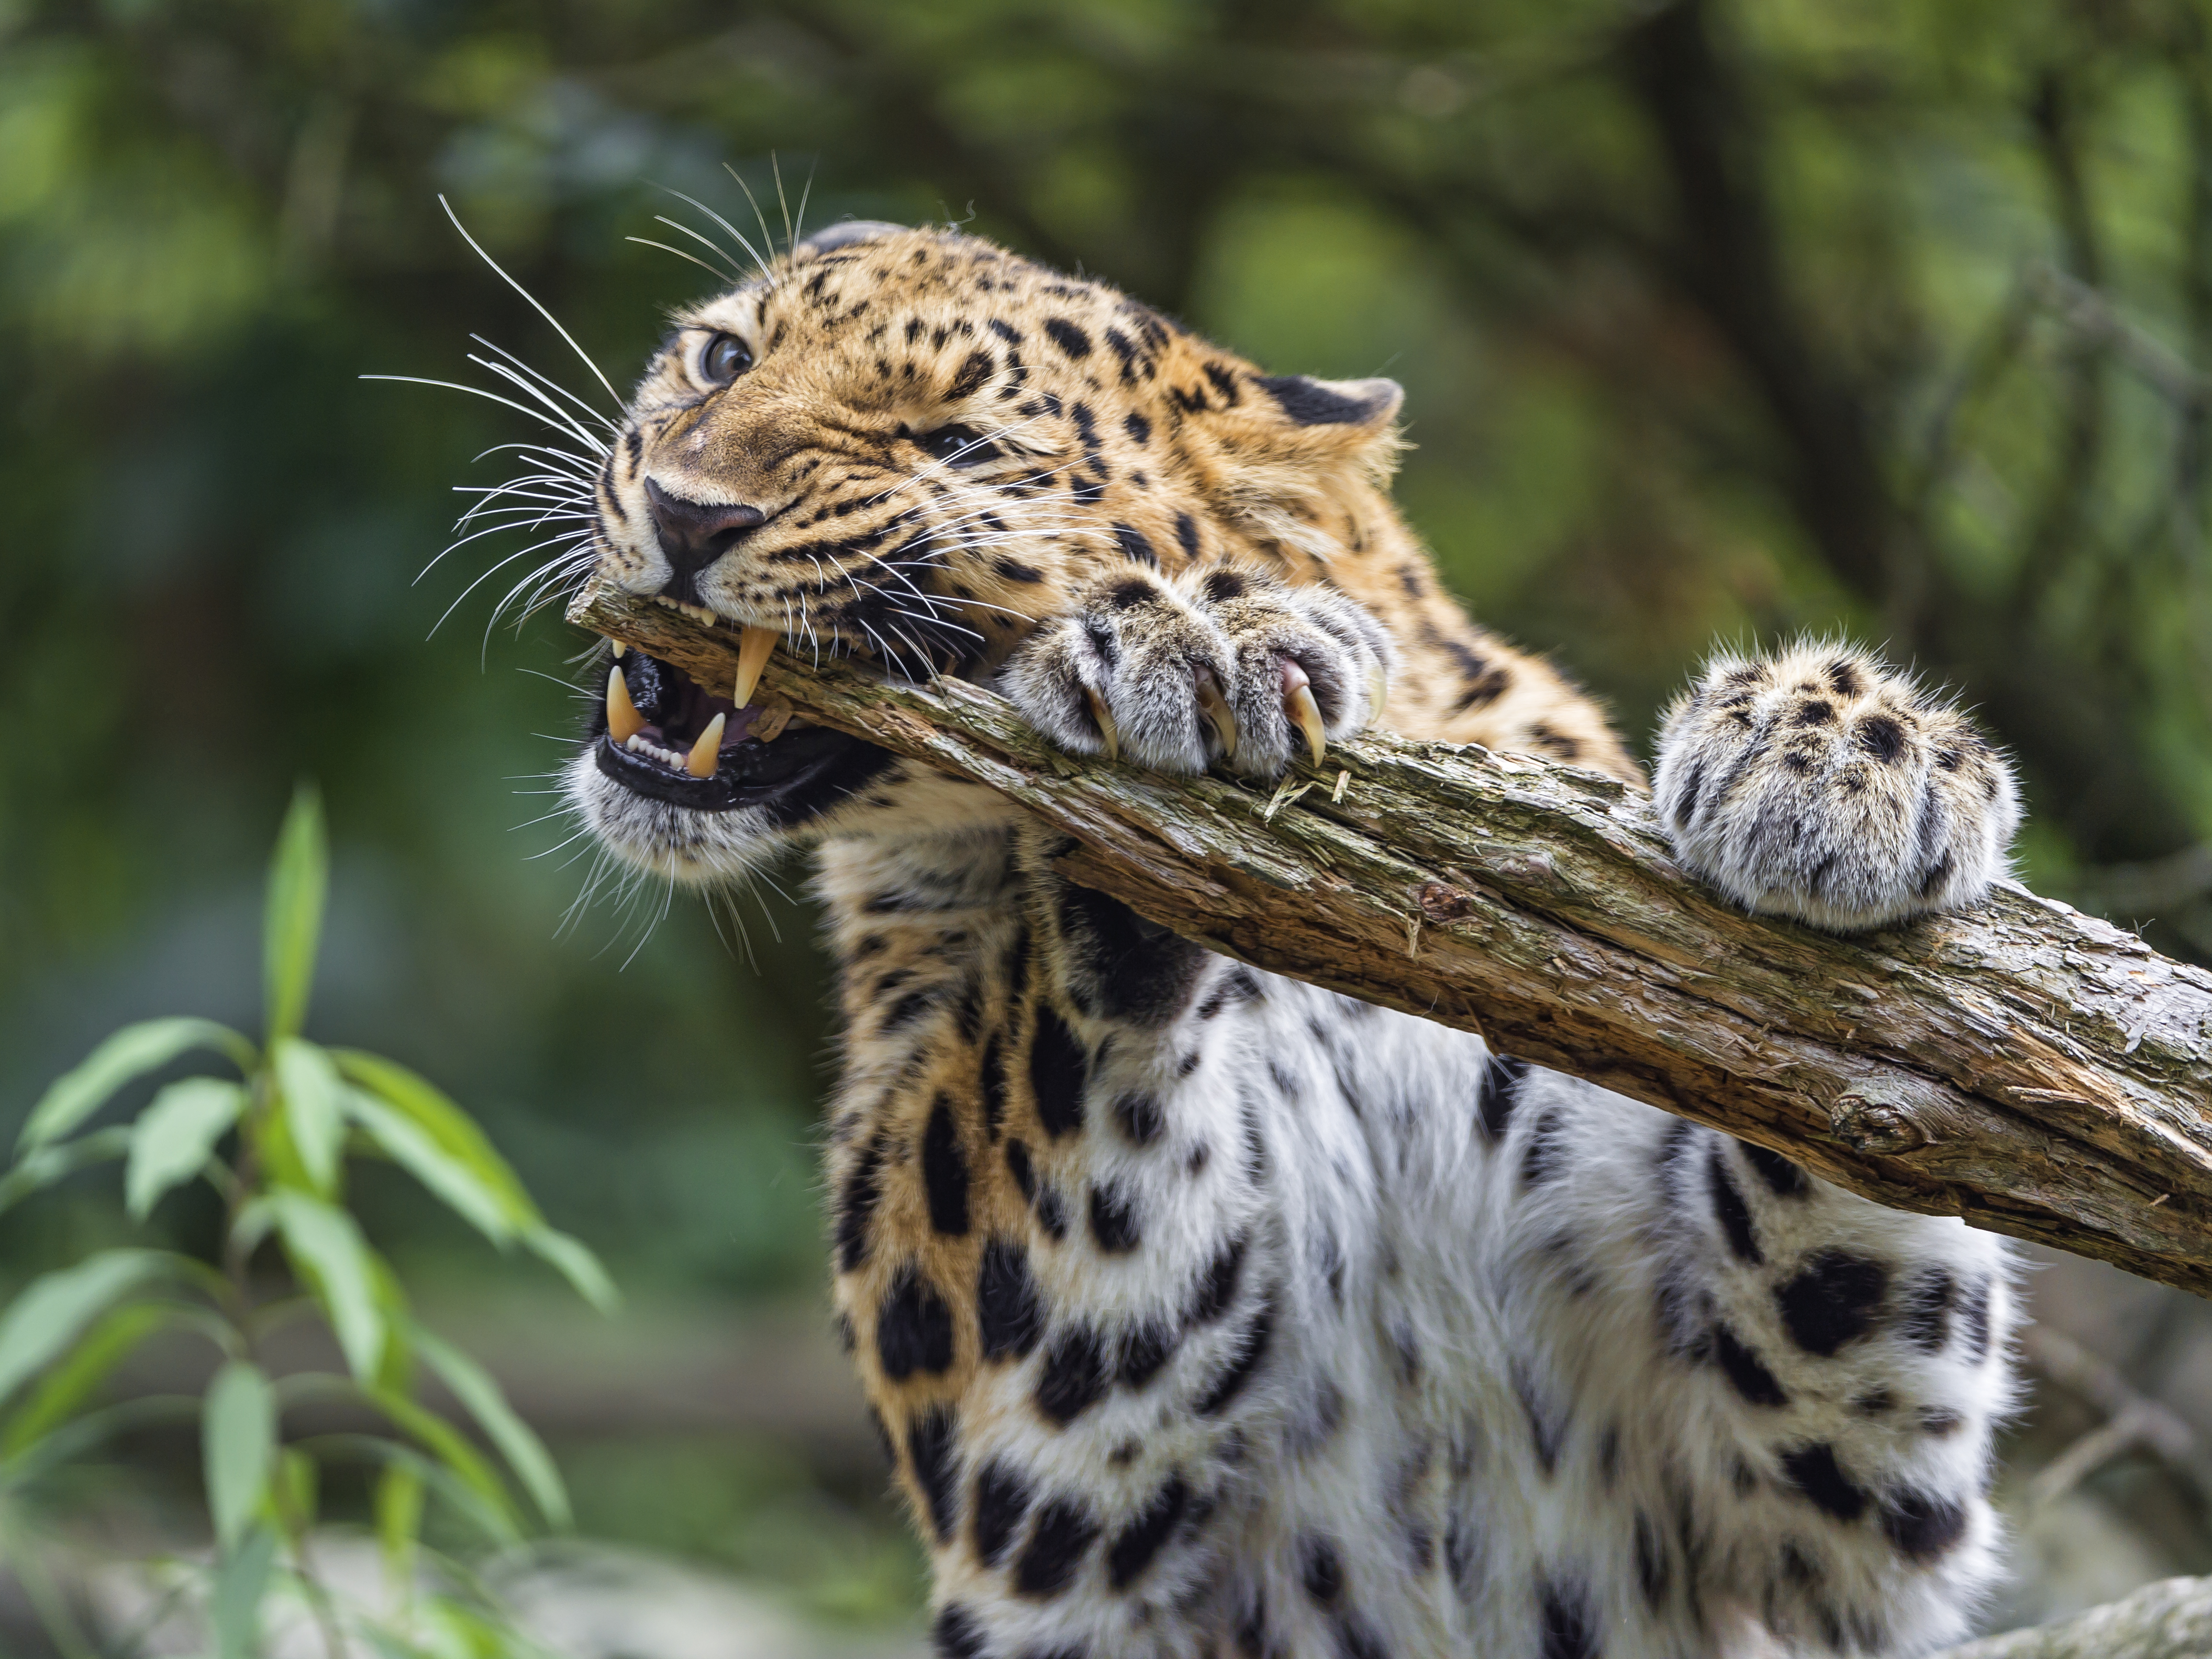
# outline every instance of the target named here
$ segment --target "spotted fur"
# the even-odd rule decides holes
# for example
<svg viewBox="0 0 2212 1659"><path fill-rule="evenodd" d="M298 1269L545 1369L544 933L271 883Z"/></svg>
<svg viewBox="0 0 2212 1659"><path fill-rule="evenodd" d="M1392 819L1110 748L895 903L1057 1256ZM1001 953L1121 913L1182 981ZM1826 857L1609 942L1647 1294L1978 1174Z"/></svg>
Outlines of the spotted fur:
<svg viewBox="0 0 2212 1659"><path fill-rule="evenodd" d="M603 770L586 745L570 792L609 847L639 866L706 883L738 875L796 836L815 843L847 1034L825 1148L836 1305L934 1567L933 1644L946 1659L1484 1655L1918 1654L1960 1634L1996 1559L1987 1486L1991 1425L2008 1406L2014 1300L2002 1248L1955 1221L1885 1212L1810 1177L1795 1164L1429 1025L1219 958L1054 873L1060 845L988 793L884 757L846 761L799 810L781 795L711 812L640 795ZM1066 748L1179 775L1217 765L1264 783L1304 740L1286 700L1305 686L1331 742L1371 723L1640 777L1589 699L1465 618L1388 501L1397 388L1267 374L1121 295L951 233L863 225L821 239L678 320L595 485L600 568L619 583L830 648L994 682ZM1806 646L1758 663L1720 658L1668 718L1657 794L1684 860L1743 903L1834 927L1880 925L1975 899L1998 871L2014 817L2008 773L1965 720L1855 651ZM663 545L646 483L730 532Z"/></svg>

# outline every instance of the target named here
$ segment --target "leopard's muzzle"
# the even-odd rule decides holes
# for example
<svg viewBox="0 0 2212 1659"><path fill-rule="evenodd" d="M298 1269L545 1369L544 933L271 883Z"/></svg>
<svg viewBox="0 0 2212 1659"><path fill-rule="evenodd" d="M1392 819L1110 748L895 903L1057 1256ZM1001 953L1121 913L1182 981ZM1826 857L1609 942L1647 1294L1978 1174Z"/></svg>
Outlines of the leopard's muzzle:
<svg viewBox="0 0 2212 1659"><path fill-rule="evenodd" d="M760 808L773 828L792 828L826 811L865 785L890 759L886 752L866 741L799 720L757 698L740 709L730 697L710 693L674 665L631 647L612 666L606 699L595 705L587 734L597 769L609 780L639 795L674 806L708 813Z"/></svg>

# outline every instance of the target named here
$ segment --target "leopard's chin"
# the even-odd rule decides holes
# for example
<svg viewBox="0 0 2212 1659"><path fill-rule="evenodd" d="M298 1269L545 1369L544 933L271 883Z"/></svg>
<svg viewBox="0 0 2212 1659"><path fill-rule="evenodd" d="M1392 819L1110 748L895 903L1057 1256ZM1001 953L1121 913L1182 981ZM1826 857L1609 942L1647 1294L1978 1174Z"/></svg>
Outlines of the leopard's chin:
<svg viewBox="0 0 2212 1659"><path fill-rule="evenodd" d="M626 863L686 882L708 883L744 873L864 788L892 760L886 750L831 729L769 714L758 702L739 709L731 699L708 692L675 665L632 648L615 665L605 702L596 702L583 745L564 771L565 791L598 838Z"/></svg>

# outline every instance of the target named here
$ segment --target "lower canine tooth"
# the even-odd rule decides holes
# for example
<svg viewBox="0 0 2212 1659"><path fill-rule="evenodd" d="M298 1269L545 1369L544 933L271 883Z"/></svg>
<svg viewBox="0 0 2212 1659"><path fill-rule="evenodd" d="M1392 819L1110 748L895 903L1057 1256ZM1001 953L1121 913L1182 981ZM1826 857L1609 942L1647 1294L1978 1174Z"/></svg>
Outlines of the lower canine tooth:
<svg viewBox="0 0 2212 1659"><path fill-rule="evenodd" d="M763 671L781 636L779 630L764 627L747 627L743 630L738 651L738 663L732 694L732 700L740 710L749 706Z"/></svg>
<svg viewBox="0 0 2212 1659"><path fill-rule="evenodd" d="M685 770L695 778L706 779L714 775L719 763L719 751L726 722L725 716L718 713L708 725L690 749L685 761Z"/></svg>
<svg viewBox="0 0 2212 1659"><path fill-rule="evenodd" d="M618 666L611 668L606 693L606 716L610 735L617 744L626 744L629 739L642 730L647 723L635 708L629 693L622 670Z"/></svg>

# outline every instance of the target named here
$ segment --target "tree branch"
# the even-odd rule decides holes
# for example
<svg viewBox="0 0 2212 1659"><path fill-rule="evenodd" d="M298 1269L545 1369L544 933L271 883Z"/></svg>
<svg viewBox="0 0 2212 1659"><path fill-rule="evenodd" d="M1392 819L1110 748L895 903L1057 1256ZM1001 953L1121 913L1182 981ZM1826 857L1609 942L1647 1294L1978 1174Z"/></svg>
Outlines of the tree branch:
<svg viewBox="0 0 2212 1659"><path fill-rule="evenodd" d="M1682 874L1644 798L1610 779L1527 758L1374 734L1340 746L1318 772L1300 764L1272 795L1218 775L1182 781L1058 752L995 694L961 682L882 683L847 663L807 671L779 653L762 684L806 717L998 791L1067 837L1059 869L1191 939L1262 968L1482 1034L1498 1049L1574 1074L1772 1149L1874 1200L2039 1241L2200 1293L2212 1286L2212 974L2161 957L2132 935L2010 884L1978 911L1848 940L1741 914ZM704 684L731 683L737 637L592 584L571 606L571 620L676 663Z"/></svg>
<svg viewBox="0 0 2212 1659"><path fill-rule="evenodd" d="M1934 1659L2199 1659L2212 1650L2212 1578L2171 1578L2147 1587L2125 1598L2057 1623L1987 1638L1944 1650Z"/></svg>

